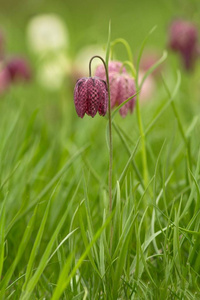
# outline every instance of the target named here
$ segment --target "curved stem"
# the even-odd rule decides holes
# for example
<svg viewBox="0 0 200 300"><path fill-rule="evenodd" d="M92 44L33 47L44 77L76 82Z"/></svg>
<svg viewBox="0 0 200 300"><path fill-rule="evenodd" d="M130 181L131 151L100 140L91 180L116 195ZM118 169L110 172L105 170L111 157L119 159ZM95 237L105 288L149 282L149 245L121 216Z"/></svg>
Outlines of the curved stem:
<svg viewBox="0 0 200 300"><path fill-rule="evenodd" d="M120 73L122 71L124 66L126 65L130 67L131 73L133 78L137 77L136 76L136 72L134 67L132 63L133 62L128 61L124 61L120 70Z"/></svg>
<svg viewBox="0 0 200 300"><path fill-rule="evenodd" d="M107 83L108 93L108 109L109 127L109 207L110 213L112 210L112 168L113 154L112 135L112 127L111 110L110 91L109 77L108 70L107 66L104 60L101 56L95 55L90 59L89 66L89 75L91 78L91 64L93 59L95 58L99 58L102 62L104 66L105 70Z"/></svg>
<svg viewBox="0 0 200 300"><path fill-rule="evenodd" d="M120 43L124 45L126 49L128 56L130 62L132 62L133 58L132 56L132 52L130 47L127 41L121 38L117 38L119 39L114 40L111 45L112 49L116 44Z"/></svg>

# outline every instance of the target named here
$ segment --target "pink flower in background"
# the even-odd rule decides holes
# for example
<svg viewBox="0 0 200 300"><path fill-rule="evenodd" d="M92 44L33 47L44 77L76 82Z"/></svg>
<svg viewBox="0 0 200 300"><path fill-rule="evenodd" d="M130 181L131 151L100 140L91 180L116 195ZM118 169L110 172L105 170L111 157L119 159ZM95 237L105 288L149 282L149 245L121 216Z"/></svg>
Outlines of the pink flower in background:
<svg viewBox="0 0 200 300"><path fill-rule="evenodd" d="M111 108L112 108L119 105L132 96L136 93L135 83L133 78L128 74L122 73L122 74L115 72L111 72L109 75L110 88L111 100ZM134 97L126 103L119 111L121 116L125 117L127 114L129 110L132 114L134 108L135 102L135 97Z"/></svg>
<svg viewBox="0 0 200 300"><path fill-rule="evenodd" d="M108 65L109 78L110 88L111 104L111 108L112 108L121 104L122 103L127 99L136 93L135 82L133 78L127 73L126 69L121 62L115 61L110 61ZM129 110L132 114L134 108L135 102L135 97L134 97L124 105L119 111L122 117L125 117ZM105 72L103 69L103 66L98 66L95 73L95 76L97 76L104 80L106 79Z"/></svg>
<svg viewBox="0 0 200 300"><path fill-rule="evenodd" d="M0 95L4 93L9 87L10 81L10 77L7 69L5 68L4 68L0 70Z"/></svg>
<svg viewBox="0 0 200 300"><path fill-rule="evenodd" d="M160 58L161 56L155 51L157 50L149 50L148 52L144 53L141 59L140 66L141 70L145 71L145 72L149 70ZM158 76L161 72L163 69L163 64L162 64L158 66L152 73L153 76Z"/></svg>
<svg viewBox="0 0 200 300"><path fill-rule="evenodd" d="M121 62L117 61L110 61L108 64L108 70L109 74L111 72L126 73L127 75L127 72L125 68ZM103 65L99 65L96 69L95 74L95 76L99 77L105 80L106 80L106 78L105 69Z"/></svg>
<svg viewBox="0 0 200 300"><path fill-rule="evenodd" d="M31 77L31 72L29 64L24 58L18 57L14 57L7 61L6 67L9 73L11 81L13 82L24 81L29 81Z"/></svg>
<svg viewBox="0 0 200 300"><path fill-rule="evenodd" d="M196 26L191 22L179 19L172 22L170 27L169 30L169 47L176 52L180 53L181 56L184 64L185 69L189 70L190 68L191 70L197 57L198 37L198 31Z"/></svg>
<svg viewBox="0 0 200 300"><path fill-rule="evenodd" d="M85 114L85 113L92 117L94 117L98 111L101 116L105 116L106 112L107 112L108 102L108 92L106 82L96 77L90 77L86 78L86 77L78 80L75 86L74 93L74 100L76 111L79 117L83 118Z"/></svg>
<svg viewBox="0 0 200 300"><path fill-rule="evenodd" d="M151 75L149 75L145 80L140 91L140 100L141 102L145 102L152 98L153 95L156 89L156 85L154 77ZM145 74L143 71L140 71L139 74L139 84L140 84Z"/></svg>

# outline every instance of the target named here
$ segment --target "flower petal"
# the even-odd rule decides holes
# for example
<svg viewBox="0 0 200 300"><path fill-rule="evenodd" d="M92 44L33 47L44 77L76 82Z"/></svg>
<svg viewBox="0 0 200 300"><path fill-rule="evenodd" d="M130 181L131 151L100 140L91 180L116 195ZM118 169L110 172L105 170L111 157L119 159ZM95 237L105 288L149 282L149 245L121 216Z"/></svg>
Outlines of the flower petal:
<svg viewBox="0 0 200 300"><path fill-rule="evenodd" d="M87 106L86 113L92 117L94 117L96 115L99 105L99 100L98 87L96 83L97 80L94 78L89 78L87 81Z"/></svg>
<svg viewBox="0 0 200 300"><path fill-rule="evenodd" d="M87 80L86 78L82 78L77 81L74 91L74 100L76 111L79 117L83 118L85 114L87 107Z"/></svg>
<svg viewBox="0 0 200 300"><path fill-rule="evenodd" d="M105 116L106 112L107 112L108 104L108 94L107 85L105 81L104 80L100 80L98 81L99 91L99 104L98 111L101 116Z"/></svg>

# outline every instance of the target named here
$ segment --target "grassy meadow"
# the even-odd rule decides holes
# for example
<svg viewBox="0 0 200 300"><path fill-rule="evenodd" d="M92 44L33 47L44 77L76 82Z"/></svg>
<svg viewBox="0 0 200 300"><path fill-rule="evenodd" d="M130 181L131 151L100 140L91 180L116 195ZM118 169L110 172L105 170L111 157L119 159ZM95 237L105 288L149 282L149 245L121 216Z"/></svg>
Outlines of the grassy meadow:
<svg viewBox="0 0 200 300"><path fill-rule="evenodd" d="M32 71L32 80L27 83L14 84L0 96L0 299L70 299L112 299L200 299L200 114L200 59L196 61L194 69L188 72L184 70L179 56L168 49L168 26L172 19L179 16L196 22L200 31L199 12L200 6L198 1L144 1L102 1L98 4L91 1L40 1L17 1L13 8L10 1L3 1L0 13L0 24L5 33L7 55L18 53L29 59ZM122 118L118 112L112 117L113 149L112 186L112 213L109 208L109 186L108 181L109 167L108 118L97 115L93 118L86 116L82 119L77 116L74 106L73 91L77 77L73 64L80 49L88 45L97 45L103 49L105 56L109 37L109 20L111 24L110 46L118 38L124 39L130 44L135 68L138 72L143 55L150 49L156 49L158 56L157 68L162 68L155 80L155 90L148 100L142 102L138 93L134 112ZM64 54L70 62L70 70L65 76L62 84L58 89L49 90L40 84L37 76L40 66L46 59L33 53L27 42L27 24L34 15L52 13L61 17L68 27L69 45ZM113 47L113 57L123 62L129 59L126 49L122 43Z"/></svg>

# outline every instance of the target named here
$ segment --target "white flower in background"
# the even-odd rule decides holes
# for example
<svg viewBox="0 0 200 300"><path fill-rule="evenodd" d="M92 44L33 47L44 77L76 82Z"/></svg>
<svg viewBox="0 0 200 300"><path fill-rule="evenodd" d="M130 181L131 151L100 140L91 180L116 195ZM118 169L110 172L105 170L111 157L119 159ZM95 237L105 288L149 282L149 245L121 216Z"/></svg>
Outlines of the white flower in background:
<svg viewBox="0 0 200 300"><path fill-rule="evenodd" d="M48 52L55 51L62 49L65 49L68 45L69 41L69 37L67 28L65 24L58 15L50 14L45 14L43 15L39 15L31 19L28 25L27 30L27 37L29 45L31 50L37 54L43 54Z"/></svg>
<svg viewBox="0 0 200 300"><path fill-rule="evenodd" d="M44 61L39 65L37 73L37 79L40 85L47 89L51 91L55 91L61 88L67 76L69 75L71 68L70 62L64 54L60 53L58 55L54 56L52 56L50 60Z"/></svg>
<svg viewBox="0 0 200 300"><path fill-rule="evenodd" d="M97 55L102 56L104 59L105 55L105 51L103 51L102 47L100 47L96 45L91 45L83 48L79 51L75 59L72 72L73 72L72 76L76 79L80 79L79 78L84 76L88 76L89 68L89 62L92 57L92 56ZM92 73L93 75L95 71L97 66L102 63L101 62L100 59L96 58L95 58L92 63Z"/></svg>

